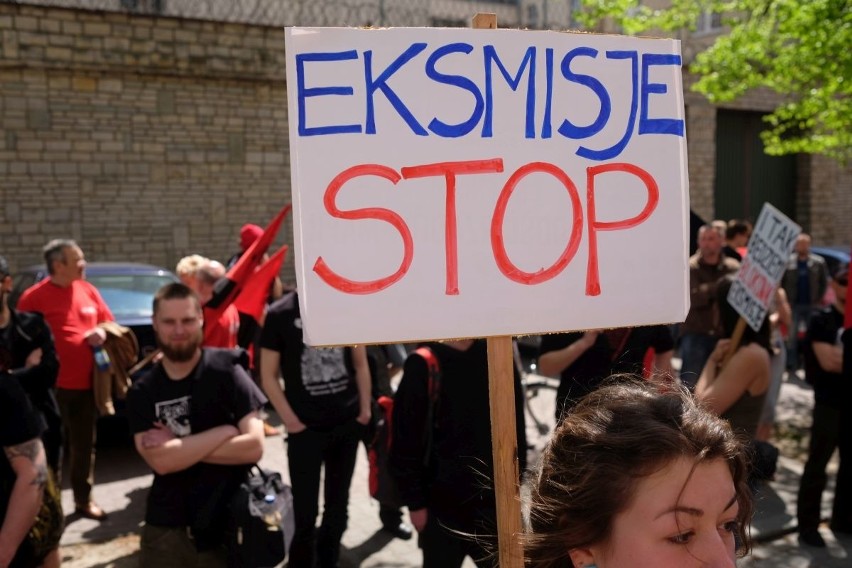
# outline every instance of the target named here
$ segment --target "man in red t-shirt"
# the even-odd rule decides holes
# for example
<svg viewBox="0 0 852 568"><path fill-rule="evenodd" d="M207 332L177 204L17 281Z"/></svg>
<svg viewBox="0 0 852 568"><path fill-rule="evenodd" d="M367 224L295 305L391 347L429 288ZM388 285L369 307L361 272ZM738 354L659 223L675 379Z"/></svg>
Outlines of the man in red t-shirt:
<svg viewBox="0 0 852 568"><path fill-rule="evenodd" d="M94 447L97 412L93 392L93 371L94 367L93 348L103 345L107 334L97 324L114 320L113 315L95 287L84 280L85 260L82 250L73 240L57 239L49 242L43 250L49 277L25 291L17 303L17 310L41 313L53 333L59 362L56 393L63 426L68 441L70 478L74 496L76 512L82 516L97 520L104 520L107 514L90 498L94 481Z"/></svg>

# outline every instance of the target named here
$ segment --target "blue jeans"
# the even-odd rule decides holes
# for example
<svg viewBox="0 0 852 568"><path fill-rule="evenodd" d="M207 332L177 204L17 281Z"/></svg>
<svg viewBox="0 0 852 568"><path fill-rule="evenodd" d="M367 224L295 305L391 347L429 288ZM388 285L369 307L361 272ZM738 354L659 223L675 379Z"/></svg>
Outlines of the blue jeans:
<svg viewBox="0 0 852 568"><path fill-rule="evenodd" d="M706 362L716 345L718 338L707 334L695 333L685 333L680 340L680 346L681 366L680 375L681 381L690 391L694 391L695 386Z"/></svg>
<svg viewBox="0 0 852 568"><path fill-rule="evenodd" d="M796 305L792 307L792 328L789 330L787 360L787 368L792 371L796 370L800 367L799 354L799 331L806 333L813 310L811 306L807 305Z"/></svg>

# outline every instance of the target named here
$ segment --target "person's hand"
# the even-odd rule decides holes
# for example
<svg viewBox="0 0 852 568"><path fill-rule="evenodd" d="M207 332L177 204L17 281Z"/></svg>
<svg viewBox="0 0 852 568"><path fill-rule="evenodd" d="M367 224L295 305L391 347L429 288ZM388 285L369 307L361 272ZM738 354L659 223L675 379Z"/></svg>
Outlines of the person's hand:
<svg viewBox="0 0 852 568"><path fill-rule="evenodd" d="M26 359L24 365L25 369L36 367L41 363L43 352L41 348L37 348L30 353Z"/></svg>
<svg viewBox="0 0 852 568"><path fill-rule="evenodd" d="M154 423L154 427L144 432L142 439L142 446L145 448L153 448L161 446L176 437L172 431L164 424L157 422Z"/></svg>
<svg viewBox="0 0 852 568"><path fill-rule="evenodd" d="M419 534L425 529L428 519L428 509L424 507L424 508L409 511L409 514L412 524Z"/></svg>
<svg viewBox="0 0 852 568"><path fill-rule="evenodd" d="M98 347L103 345L106 339L106 331L99 327L95 327L87 332L85 335L85 338L88 344L92 347Z"/></svg>
<svg viewBox="0 0 852 568"><path fill-rule="evenodd" d="M297 418L290 420L285 420L284 425L288 433L292 434L296 434L301 432L307 429L307 426Z"/></svg>
<svg viewBox="0 0 852 568"><path fill-rule="evenodd" d="M717 343L713 351L710 356L710 360L714 362L717 365L721 364L724 359L730 348L731 339L720 339Z"/></svg>
<svg viewBox="0 0 852 568"><path fill-rule="evenodd" d="M362 425L367 425L371 418L371 411L370 407L368 407L361 411L356 419L356 421Z"/></svg>

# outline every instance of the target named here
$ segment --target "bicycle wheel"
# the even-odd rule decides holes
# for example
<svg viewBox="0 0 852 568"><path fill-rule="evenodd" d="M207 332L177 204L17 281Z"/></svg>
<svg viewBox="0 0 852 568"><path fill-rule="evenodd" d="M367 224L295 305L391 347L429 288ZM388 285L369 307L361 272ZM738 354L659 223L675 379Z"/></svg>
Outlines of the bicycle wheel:
<svg viewBox="0 0 852 568"><path fill-rule="evenodd" d="M539 436L546 436L555 425L556 390L558 385L558 381L539 376L526 374L522 379L522 384L524 392L524 402L526 413L530 417Z"/></svg>

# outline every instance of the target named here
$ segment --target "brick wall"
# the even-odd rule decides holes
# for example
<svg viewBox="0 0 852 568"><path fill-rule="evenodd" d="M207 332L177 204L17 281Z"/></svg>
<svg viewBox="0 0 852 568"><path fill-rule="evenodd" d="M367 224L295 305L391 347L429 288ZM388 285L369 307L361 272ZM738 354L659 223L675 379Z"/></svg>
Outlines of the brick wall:
<svg viewBox="0 0 852 568"><path fill-rule="evenodd" d="M3 4L0 8L0 184L2 252L16 268L40 261L40 247L53 237L77 238L90 260L144 261L172 268L184 254L196 252L224 260L236 250L239 227L247 221L263 225L289 200L289 157L283 29ZM292 241L292 226L288 221L279 234L279 243ZM284 267L284 280L293 281L292 257Z"/></svg>
<svg viewBox="0 0 852 568"><path fill-rule="evenodd" d="M811 234L815 245L840 245L849 246L852 241L852 165L843 165L829 158L819 155L798 155L797 161L796 200L797 222ZM766 89L756 89L729 103L717 106L712 105L701 95L690 90L697 77L685 73L684 78L684 95L686 107L688 156L690 187L690 203L693 210L707 220L716 218L714 199L715 176L716 114L717 108L770 112L783 101L778 95Z"/></svg>
<svg viewBox="0 0 852 568"><path fill-rule="evenodd" d="M283 31L278 28L0 3L0 221L1 248L15 268L40 261L40 247L52 237L77 238L91 260L141 261L171 267L185 254L197 252L224 260L235 250L239 227L247 221L263 225L290 197L288 132ZM799 157L798 221L813 234L816 244L845 244L852 238L852 171L824 157ZM714 218L715 108L689 89L693 78L685 76L691 204L705 218ZM769 111L777 101L770 93L757 91L730 107ZM291 242L292 226L287 220L277 242ZM285 281L294 281L292 255L282 271Z"/></svg>

